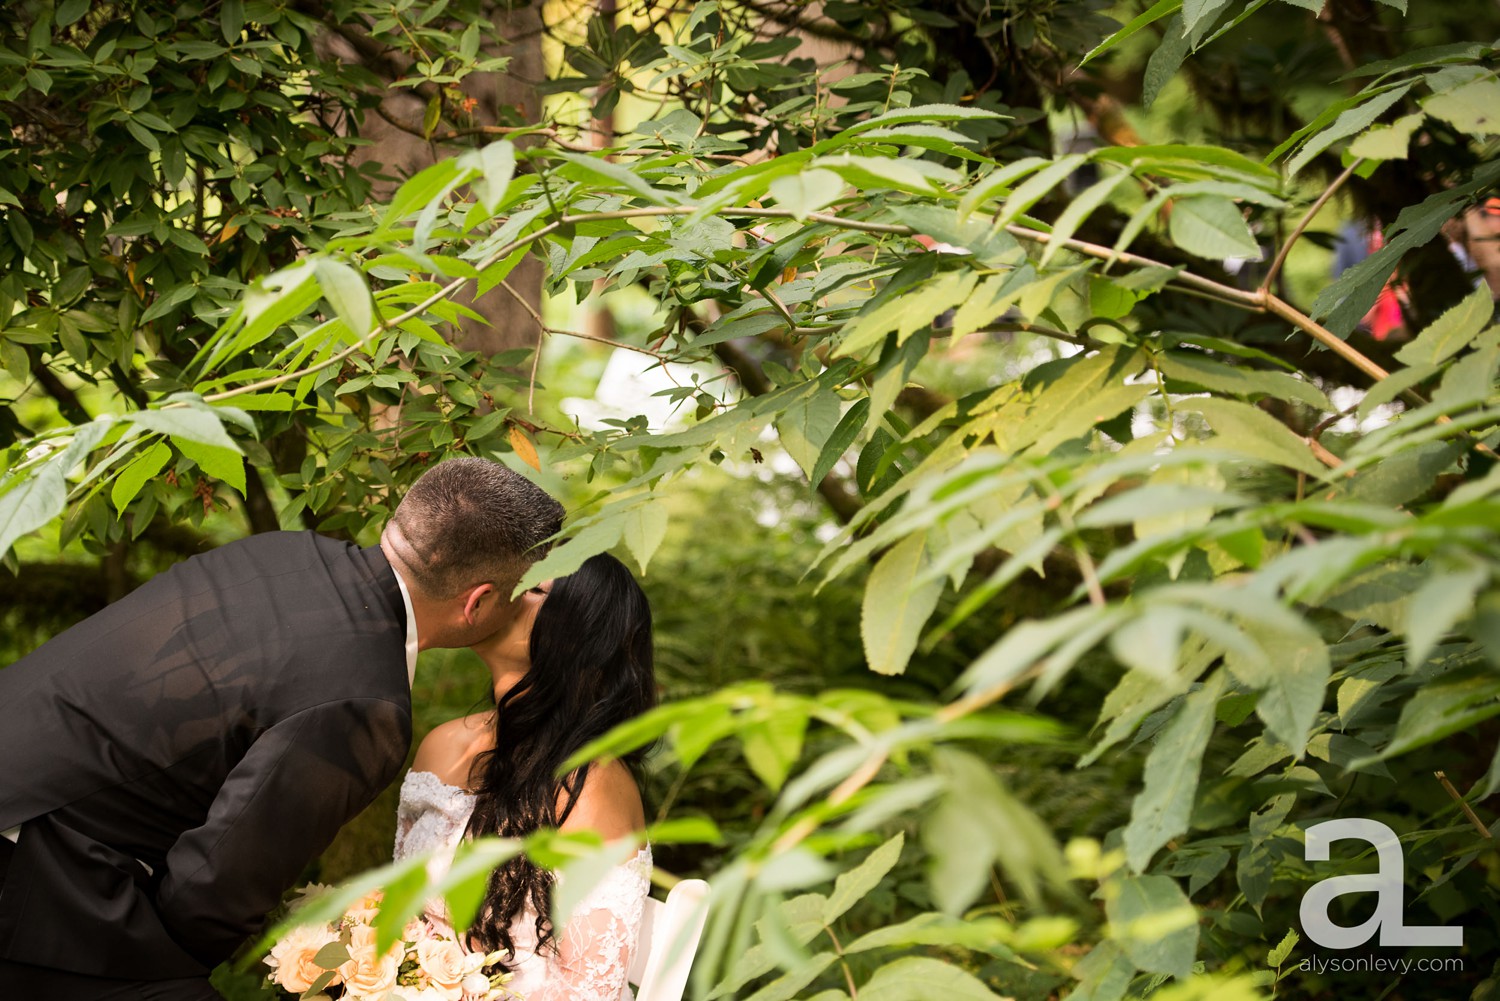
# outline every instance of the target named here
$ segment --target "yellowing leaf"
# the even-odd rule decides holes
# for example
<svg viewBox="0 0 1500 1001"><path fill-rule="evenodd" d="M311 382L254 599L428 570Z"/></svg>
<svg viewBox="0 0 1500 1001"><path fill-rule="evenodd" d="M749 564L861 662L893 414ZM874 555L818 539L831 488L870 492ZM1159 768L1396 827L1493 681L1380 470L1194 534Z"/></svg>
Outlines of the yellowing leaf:
<svg viewBox="0 0 1500 1001"><path fill-rule="evenodd" d="M509 431L509 441L514 451L521 460L538 471L542 470L538 453L534 445L523 429L513 424Z"/></svg>

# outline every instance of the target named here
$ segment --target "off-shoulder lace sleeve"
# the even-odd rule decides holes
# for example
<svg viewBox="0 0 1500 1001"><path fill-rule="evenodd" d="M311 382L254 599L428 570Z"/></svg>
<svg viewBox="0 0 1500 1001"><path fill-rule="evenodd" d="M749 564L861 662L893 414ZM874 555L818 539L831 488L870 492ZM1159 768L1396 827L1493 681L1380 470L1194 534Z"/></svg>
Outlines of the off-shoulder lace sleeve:
<svg viewBox="0 0 1500 1001"><path fill-rule="evenodd" d="M613 869L576 908L557 940L557 953L546 955L550 969L543 988L526 995L528 1001L616 1001L631 997L626 980L640 932L652 861L649 848L644 848L629 862Z"/></svg>

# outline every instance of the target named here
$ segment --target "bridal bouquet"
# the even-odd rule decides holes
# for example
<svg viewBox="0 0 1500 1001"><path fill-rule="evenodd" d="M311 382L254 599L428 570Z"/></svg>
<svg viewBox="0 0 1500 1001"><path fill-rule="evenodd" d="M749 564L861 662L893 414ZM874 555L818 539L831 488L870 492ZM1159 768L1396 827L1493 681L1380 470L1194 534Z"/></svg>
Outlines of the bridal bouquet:
<svg viewBox="0 0 1500 1001"><path fill-rule="evenodd" d="M381 901L378 890L355 903L338 922L296 927L277 942L264 962L272 969L266 978L282 997L392 1001L524 1001L505 987L512 974L490 972L506 954L469 952L452 934L418 917L408 924L397 942L383 956L376 953L376 933L372 925ZM328 889L315 884L304 889L292 910Z"/></svg>

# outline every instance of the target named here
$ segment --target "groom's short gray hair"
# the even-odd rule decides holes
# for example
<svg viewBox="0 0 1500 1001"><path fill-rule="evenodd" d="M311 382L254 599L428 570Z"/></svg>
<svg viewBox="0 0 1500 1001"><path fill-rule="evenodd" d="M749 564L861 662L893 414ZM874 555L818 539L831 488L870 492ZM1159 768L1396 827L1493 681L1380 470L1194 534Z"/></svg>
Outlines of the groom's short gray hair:
<svg viewBox="0 0 1500 1001"><path fill-rule="evenodd" d="M406 492L392 519L407 543L399 551L404 570L422 592L437 598L450 598L486 581L494 584L507 597L529 565L542 554L546 541L560 530L564 510L559 503L521 475L496 462L473 456L444 460L421 475Z"/></svg>

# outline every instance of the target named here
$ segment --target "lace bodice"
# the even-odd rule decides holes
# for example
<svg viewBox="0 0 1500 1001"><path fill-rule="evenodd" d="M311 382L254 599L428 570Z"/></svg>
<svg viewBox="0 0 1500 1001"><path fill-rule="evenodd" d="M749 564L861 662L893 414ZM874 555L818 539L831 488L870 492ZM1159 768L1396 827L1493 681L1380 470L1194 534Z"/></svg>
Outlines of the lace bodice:
<svg viewBox="0 0 1500 1001"><path fill-rule="evenodd" d="M557 950L536 951L535 912L529 907L519 915L510 930L516 947L515 978L506 986L530 1001L633 1001L626 977L640 931L651 867L651 852L646 846L629 861L613 869L577 907L556 941ZM435 876L446 870L463 835L475 804L475 796L442 782L434 773L410 770L401 786L394 856L397 861L419 853L434 852L428 871Z"/></svg>

